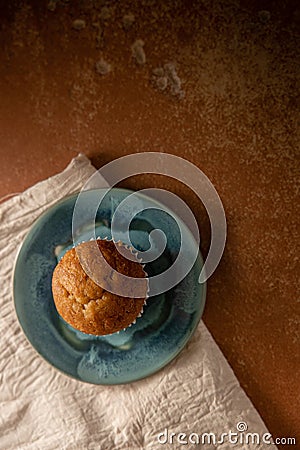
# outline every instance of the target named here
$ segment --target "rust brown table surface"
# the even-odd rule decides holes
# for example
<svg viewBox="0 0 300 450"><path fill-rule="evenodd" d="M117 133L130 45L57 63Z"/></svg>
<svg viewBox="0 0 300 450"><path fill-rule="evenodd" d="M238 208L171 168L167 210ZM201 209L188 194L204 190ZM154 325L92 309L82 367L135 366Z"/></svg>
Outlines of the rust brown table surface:
<svg viewBox="0 0 300 450"><path fill-rule="evenodd" d="M299 258L299 198L299 150L297 136L299 116L299 89L297 85L299 65L299 12L296 1L163 1L148 0L94 1L1 1L0 132L0 196L20 191L61 170L79 152L86 153L97 167L122 155L145 151L168 152L185 158L198 166L212 181L224 203L228 224L228 239L222 262L208 283L208 292L204 320L232 367L241 384L262 416L273 436L296 436L300 447L299 401ZM202 252L207 253L209 242L209 223L201 203L185 185L162 176L132 177L121 185L135 189L153 186L168 189L180 195L192 209L198 221L203 239ZM132 55L131 47L138 38L144 42L145 62L139 65ZM161 69L153 74L153 70L171 62L182 84L164 76ZM134 22L123 25L123 16L134 14ZM109 67L110 71L104 75L99 72ZM102 61L97 71L95 64Z"/></svg>

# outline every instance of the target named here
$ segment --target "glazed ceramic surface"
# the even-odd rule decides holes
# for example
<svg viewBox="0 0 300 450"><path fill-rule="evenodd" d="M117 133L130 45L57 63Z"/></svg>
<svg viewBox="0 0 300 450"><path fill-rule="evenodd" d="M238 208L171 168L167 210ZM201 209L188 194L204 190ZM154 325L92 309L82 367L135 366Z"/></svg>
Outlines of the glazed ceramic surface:
<svg viewBox="0 0 300 450"><path fill-rule="evenodd" d="M53 271L58 261L68 249L73 246L72 229L72 220L75 203L77 198L77 194L64 199L52 207L39 217L24 240L16 260L13 283L15 307L18 319L27 338L39 354L53 366L66 374L79 380L95 384L114 384L127 383L149 376L169 363L184 347L192 335L201 317L204 308L206 289L205 285L198 283L199 274L203 264L200 253L190 271L181 282L168 291L148 298L142 317L138 318L135 324L123 331L107 336L92 336L77 331L70 326L58 315L52 298L51 283ZM160 205L157 201L138 193L140 205L152 208L137 214L131 223L129 236L132 244L139 252L149 249L149 233L154 229L161 229L166 235L166 246L162 254L155 260L146 264L145 268L149 277L161 273L172 266L179 252L182 239L191 250L197 245L190 231L180 220L159 209ZM107 192L98 209L94 223L85 223L83 213L81 225L75 232L75 243L87 240L94 236L111 239L111 220L116 208L132 191L121 189L113 189ZM92 190L82 193L87 213L103 190ZM181 223L182 237L176 222Z"/></svg>

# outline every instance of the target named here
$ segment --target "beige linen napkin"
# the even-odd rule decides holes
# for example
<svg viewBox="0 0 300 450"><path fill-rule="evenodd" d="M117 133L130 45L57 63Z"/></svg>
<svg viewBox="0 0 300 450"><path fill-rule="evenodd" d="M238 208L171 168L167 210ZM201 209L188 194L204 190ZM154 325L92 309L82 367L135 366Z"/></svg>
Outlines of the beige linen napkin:
<svg viewBox="0 0 300 450"><path fill-rule="evenodd" d="M94 386L71 379L54 369L40 357L27 341L18 323L13 305L11 282L13 266L18 248L35 219L50 206L66 195L78 191L95 170L86 157L79 154L63 172L40 183L0 205L0 275L1 279L0 318L1 335L0 346L0 450L34 449L53 450L59 449L120 450L128 449L133 450L194 448L209 449L256 449L271 448L261 441L270 439L264 424L242 389L224 357L202 321L194 336L181 354L174 361L159 372L143 380L128 385L110 386ZM247 422L248 432L259 434L260 444L231 444L221 433L237 433L239 440L242 434L236 430L239 422ZM201 444L202 433L214 433L214 437L204 437L205 444ZM214 444L214 438L220 442Z"/></svg>

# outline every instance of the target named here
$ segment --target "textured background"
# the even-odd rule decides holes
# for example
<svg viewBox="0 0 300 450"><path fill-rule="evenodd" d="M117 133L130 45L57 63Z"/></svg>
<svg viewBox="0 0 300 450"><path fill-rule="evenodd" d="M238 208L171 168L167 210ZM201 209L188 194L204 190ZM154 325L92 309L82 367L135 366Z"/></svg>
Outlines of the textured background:
<svg viewBox="0 0 300 450"><path fill-rule="evenodd" d="M98 166L122 155L143 151L165 151L184 157L202 169L215 185L225 206L228 222L228 240L223 259L217 271L209 281L205 322L232 366L239 380L274 436L300 436L299 419L299 334L300 324L298 240L299 202L299 130L299 32L300 12L295 1L151 1L56 1L0 1L1 32L0 67L0 196L20 191L62 169L77 152L84 152ZM181 196L194 211L202 232L204 254L208 248L209 224L202 206L188 188L167 178L143 176L129 179L123 186L138 188L154 186L170 189ZM179 96L170 89L160 90L152 70L169 62L174 63L182 85ZM146 62L139 66L132 57L131 46L137 39L143 39ZM98 74L94 66L101 58L111 65L111 71L105 75ZM122 17L129 13L134 13L135 21L127 31L122 25ZM77 31L72 24L75 19L84 19L86 27ZM103 29L100 37L98 25Z"/></svg>

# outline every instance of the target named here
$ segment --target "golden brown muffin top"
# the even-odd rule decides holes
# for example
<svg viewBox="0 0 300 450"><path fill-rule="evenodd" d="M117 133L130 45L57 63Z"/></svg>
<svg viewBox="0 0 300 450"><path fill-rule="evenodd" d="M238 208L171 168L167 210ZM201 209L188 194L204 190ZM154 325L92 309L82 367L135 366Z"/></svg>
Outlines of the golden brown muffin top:
<svg viewBox="0 0 300 450"><path fill-rule="evenodd" d="M66 252L55 268L52 279L52 289L54 301L58 312L67 323L79 330L89 334L102 335L114 333L130 325L142 311L146 295L145 287L145 298L130 298L117 295L107 291L94 282L85 272L78 257L77 250L85 259L90 258L91 268L95 263L95 251L99 252L99 248L107 262L112 268L112 276L115 271L134 278L143 278L147 276L139 262L129 260L120 254L112 241L102 240L97 240L95 246L95 241L86 242Z"/></svg>

